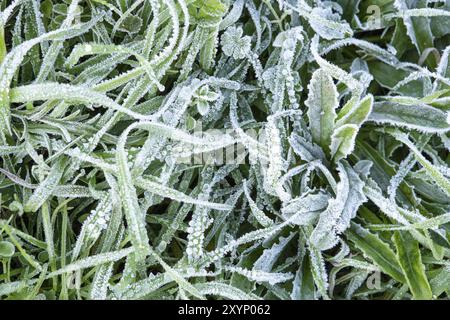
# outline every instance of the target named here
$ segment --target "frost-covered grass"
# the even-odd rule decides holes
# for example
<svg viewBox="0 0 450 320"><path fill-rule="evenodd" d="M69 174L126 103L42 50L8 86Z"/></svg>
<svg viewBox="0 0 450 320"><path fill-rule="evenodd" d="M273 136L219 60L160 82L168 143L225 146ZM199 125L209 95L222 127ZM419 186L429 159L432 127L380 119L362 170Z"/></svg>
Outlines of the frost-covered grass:
<svg viewBox="0 0 450 320"><path fill-rule="evenodd" d="M412 0L6 0L0 1L0 299L447 299L450 294L450 138L450 1Z"/></svg>

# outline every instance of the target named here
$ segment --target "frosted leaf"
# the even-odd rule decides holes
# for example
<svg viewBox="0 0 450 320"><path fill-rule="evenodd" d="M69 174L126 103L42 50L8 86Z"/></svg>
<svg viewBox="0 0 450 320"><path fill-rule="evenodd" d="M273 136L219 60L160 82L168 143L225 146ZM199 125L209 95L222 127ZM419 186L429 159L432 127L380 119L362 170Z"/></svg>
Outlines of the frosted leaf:
<svg viewBox="0 0 450 320"><path fill-rule="evenodd" d="M331 199L328 203L328 206L325 211L321 213L318 223L311 235L310 242L317 248L321 250L326 250L331 248L337 244L338 240L337 235L341 234L349 227L351 219L355 217L357 211L361 204L367 200L363 192L363 188L364 184L361 180L358 175L346 162L338 163L339 173L341 179L337 186L337 191L336 198Z"/></svg>
<svg viewBox="0 0 450 320"><path fill-rule="evenodd" d="M338 115L338 120L336 123L336 128L345 124L352 124L356 125L360 127L368 118L372 111L374 99L372 95L369 94L364 98L357 103L353 103L353 101L351 101L341 109Z"/></svg>
<svg viewBox="0 0 450 320"><path fill-rule="evenodd" d="M397 66L401 63L395 55L395 54L376 45L372 43L367 41L354 38L348 38L346 39L338 40L320 50L320 55L325 55L336 49L346 46L354 45L364 50L369 54L386 63L393 66Z"/></svg>
<svg viewBox="0 0 450 320"><path fill-rule="evenodd" d="M271 151L269 154L269 162L264 181L265 190L269 193L280 196L277 190L278 183L281 176L283 160L282 155L282 150L280 134L279 130L273 118L269 118L266 126L265 130L267 137L268 147Z"/></svg>
<svg viewBox="0 0 450 320"><path fill-rule="evenodd" d="M90 298L93 300L107 300L107 293L109 284L108 282L112 274L113 268L113 263L102 265L96 273L93 282L90 294Z"/></svg>
<svg viewBox="0 0 450 320"><path fill-rule="evenodd" d="M246 57L250 50L251 42L251 37L247 36L242 37L243 31L241 27L230 26L227 29L223 35L222 34L221 43L223 52L228 56L232 57L235 59L242 59Z"/></svg>
<svg viewBox="0 0 450 320"><path fill-rule="evenodd" d="M14 0L5 8L3 12L0 13L0 19L2 22L2 24L5 24L8 20L13 12L17 7L25 2L24 0Z"/></svg>
<svg viewBox="0 0 450 320"><path fill-rule="evenodd" d="M331 136L333 129L336 116L335 110L338 106L338 95L336 87L333 82L332 78L322 69L319 69L313 73L312 78L308 86L308 98L305 102L305 104L308 108L309 127L314 142L318 144L323 148L328 148L331 141Z"/></svg>
<svg viewBox="0 0 450 320"><path fill-rule="evenodd" d="M281 72L280 68L279 66L275 66L267 69L263 72L262 76L264 87L269 90L273 93L275 93L277 88L277 76L279 72Z"/></svg>
<svg viewBox="0 0 450 320"><path fill-rule="evenodd" d="M0 295L8 295L19 291L25 288L30 287L31 289L32 281L23 280L21 281L17 281L6 283L4 283L0 284Z"/></svg>
<svg viewBox="0 0 450 320"><path fill-rule="evenodd" d="M87 268L98 266L106 263L113 262L121 259L133 252L133 248L127 248L112 252L102 253L97 255L91 256L74 262L54 272L48 274L49 278L59 275L76 271Z"/></svg>
<svg viewBox="0 0 450 320"><path fill-rule="evenodd" d="M228 14L224 17L220 23L220 28L221 30L225 29L234 24L239 20L240 16L242 13L244 6L244 0L236 0L235 2L234 0L231 10L229 10Z"/></svg>
<svg viewBox="0 0 450 320"><path fill-rule="evenodd" d="M413 154L411 153L399 164L399 169L395 175L391 178L389 187L388 188L388 194L390 199L394 202L395 200L397 190L403 180L406 176L412 169L416 163L416 161Z"/></svg>
<svg viewBox="0 0 450 320"><path fill-rule="evenodd" d="M334 265L340 264L343 259L350 254L350 247L346 244L348 243L344 242L341 238L340 243L341 247L339 251L330 259L330 262Z"/></svg>
<svg viewBox="0 0 450 320"><path fill-rule="evenodd" d="M211 295L223 297L232 300L260 300L259 297L250 293L246 293L243 291L230 285L223 283L211 281L211 282L196 284L195 286L202 294L207 295Z"/></svg>
<svg viewBox="0 0 450 320"><path fill-rule="evenodd" d="M136 190L133 184L130 169L128 165L127 156L125 149L125 144L129 131L125 130L120 137L118 142L116 158L118 169L118 179L119 191L122 205L127 221L132 243L135 250L136 259L142 261L147 256L149 248L149 241L146 229L145 228L145 219L140 210Z"/></svg>
<svg viewBox="0 0 450 320"><path fill-rule="evenodd" d="M1 168L0 169L0 173L1 173L7 177L12 181L17 184L22 186L26 188L34 189L37 188L37 185L31 184L17 176Z"/></svg>
<svg viewBox="0 0 450 320"><path fill-rule="evenodd" d="M290 273L266 272L258 270L249 270L239 267L231 266L223 268L226 270L231 272L240 274L252 281L261 282L267 282L272 285L279 283L285 282L293 278L293 275Z"/></svg>
<svg viewBox="0 0 450 320"><path fill-rule="evenodd" d="M334 130L332 137L330 146L332 158L336 161L346 158L353 150L355 145L355 140L358 133L358 126L351 124L346 124Z"/></svg>
<svg viewBox="0 0 450 320"><path fill-rule="evenodd" d="M204 200L194 199L176 190L162 185L162 184L152 181L149 178L139 177L135 179L137 185L142 188L156 194L160 196L166 197L177 201L189 203L213 209L220 210L227 210L231 209L228 205L216 203L209 202Z"/></svg>
<svg viewBox="0 0 450 320"><path fill-rule="evenodd" d="M222 211L221 215L216 217L210 231L205 238L205 244L208 244L215 235L219 232L223 225L226 221L228 215L232 209L229 211ZM242 188L240 188L227 199L226 204L230 205L230 207L234 209L236 205L237 202L241 196L243 192Z"/></svg>
<svg viewBox="0 0 450 320"><path fill-rule="evenodd" d="M189 226L187 230L188 234L188 245L186 249L186 253L190 261L194 261L200 259L204 254L204 247L203 249L205 235L204 234L206 230L211 224L214 220L209 218L208 211L206 208L200 207L194 213L192 218L189 223Z"/></svg>
<svg viewBox="0 0 450 320"><path fill-rule="evenodd" d="M9 0L0 14L0 202L9 219L0 221L0 231L8 251L4 251L11 272L0 279L1 298L42 299L45 291L62 299L334 299L391 297L398 300L411 298L393 250L392 233L411 234L424 257L421 268L432 271L430 282L434 296L445 298L449 278L445 260L450 244L445 234L449 223L450 171L445 158L449 148L449 50L445 42L449 4L396 0L377 17L377 9L362 7L350 1L139 0L135 1L63 1ZM68 284L52 286L52 279L60 278ZM370 288L371 280L380 280L380 287ZM20 270L29 267L22 282ZM380 18L379 27L368 22ZM376 30L366 37L362 31Z"/></svg>
<svg viewBox="0 0 450 320"><path fill-rule="evenodd" d="M99 202L96 208L90 214L84 223L82 228L82 232L86 232L85 235L87 239L91 239L96 240L99 236L102 231L106 229L108 221L110 220L110 215L112 208L111 198L107 192Z"/></svg>
<svg viewBox="0 0 450 320"><path fill-rule="evenodd" d="M409 105L386 101L374 104L373 112L369 115L369 121L418 130L431 133L440 133L449 131L450 127L448 120L448 114L436 108L434 108L425 104Z"/></svg>
<svg viewBox="0 0 450 320"><path fill-rule="evenodd" d="M256 219L263 227L267 227L274 223L273 222L270 218L269 219L266 215L261 209L259 209L255 202L251 199L246 180L244 183L243 187L246 197L249 202L250 208L252 213Z"/></svg>
<svg viewBox="0 0 450 320"><path fill-rule="evenodd" d="M316 222L319 216L320 212L324 210L327 207L329 199L329 195L322 192L315 194L310 194L303 196L298 197L293 199L286 204L281 210L282 214L285 219L289 219L296 214L296 219L291 220L293 224L302 225L311 225Z"/></svg>
<svg viewBox="0 0 450 320"><path fill-rule="evenodd" d="M367 262L355 259L350 258L346 258L341 261L340 262L340 266L347 266L356 268L368 271L377 272L381 271L380 270L378 266L371 264Z"/></svg>
<svg viewBox="0 0 450 320"><path fill-rule="evenodd" d="M326 73L336 79L345 83L348 88L352 91L354 97L360 97L360 96L364 90L361 83L354 78L354 77L342 69L335 65L323 59L319 53L319 38L316 34L311 42L311 52L314 58L321 68L325 70Z"/></svg>
<svg viewBox="0 0 450 320"><path fill-rule="evenodd" d="M409 224L408 219L404 215L406 212L410 218L420 219L422 217L412 212L408 213L407 210L401 209L394 203L389 200L389 199L384 197L381 191L376 183L372 180L368 178L367 183L364 187L364 194L385 214L389 217L402 224Z"/></svg>
<svg viewBox="0 0 450 320"><path fill-rule="evenodd" d="M419 52L422 52L423 47L421 46L428 40L427 37L433 37L430 29L429 22L426 18L423 21L418 18L412 19L413 16L419 17L423 15L423 16L427 16L427 12L432 12L434 11L428 8L420 10L421 9L414 9L409 15L407 11L410 11L410 7L419 5L408 1L402 0L395 0L393 4L398 11L397 16L401 17L406 28L406 32L412 42L416 47ZM431 46L432 44L432 38L431 40Z"/></svg>
<svg viewBox="0 0 450 320"><path fill-rule="evenodd" d="M36 82L43 82L53 70L57 57L59 53L63 47L61 41L54 41L47 50L43 50L44 52L46 51L41 67L37 76ZM72 0L67 10L67 14L64 20L61 25L64 28L70 27L73 21L76 17L81 15L81 7L77 5L81 2L78 0Z"/></svg>
<svg viewBox="0 0 450 320"><path fill-rule="evenodd" d="M15 154L20 152L23 151L24 148L21 146L0 146L0 156L2 156L10 154Z"/></svg>
<svg viewBox="0 0 450 320"><path fill-rule="evenodd" d="M11 133L10 122L9 97L10 91L9 93L10 84L15 74L17 69L30 49L35 45L47 40L60 40L70 38L84 33L92 27L101 17L97 17L91 21L83 24L79 24L69 28L63 28L50 32L44 34L39 37L29 40L16 47L5 56L0 67L0 120L2 124L2 128L0 132L3 132L5 129Z"/></svg>
<svg viewBox="0 0 450 320"><path fill-rule="evenodd" d="M64 84L50 83L39 84L13 88L11 94L11 101L16 103L46 100L63 100L67 102L75 102L89 104L98 104L124 113L134 118L142 120L150 120L155 118L152 116L145 116L137 113L125 108L103 94L87 88L83 87Z"/></svg>
<svg viewBox="0 0 450 320"><path fill-rule="evenodd" d="M399 231L402 230L415 230L426 229L424 230L433 229L438 232L438 227L447 224L450 220L450 213L445 213L447 214L442 214L438 216L431 218L418 222L406 225L380 225L379 230Z"/></svg>
<svg viewBox="0 0 450 320"><path fill-rule="evenodd" d="M438 275L431 279L430 280L430 284L433 290L433 294L437 296L442 294L446 289L448 285L450 270L450 266L448 265L444 265Z"/></svg>
<svg viewBox="0 0 450 320"><path fill-rule="evenodd" d="M148 277L148 278L134 283L128 286L124 290L112 289L116 292L113 297L117 299L128 300L135 300L146 296L168 283L172 282L172 280L166 273L162 273L155 276Z"/></svg>
<svg viewBox="0 0 450 320"><path fill-rule="evenodd" d="M326 300L329 299L327 292L329 285L328 280L328 276L327 274L323 257L320 251L312 245L309 245L309 253L311 264L311 269L314 281L322 298Z"/></svg>
<svg viewBox="0 0 450 320"><path fill-rule="evenodd" d="M368 277L370 273L366 271L359 271L361 272L356 272L354 276L350 281L346 289L345 295L346 299L351 299L355 292L367 281L367 277Z"/></svg>
<svg viewBox="0 0 450 320"><path fill-rule="evenodd" d="M59 197L68 198L88 198L92 196L92 195L88 188L82 186L72 185L59 185L53 190L52 194Z"/></svg>
<svg viewBox="0 0 450 320"><path fill-rule="evenodd" d="M450 197L450 182L440 171L440 170L427 160L417 148L409 139L405 134L395 131L390 132L395 138L403 143L410 148L410 149L414 154L417 160L425 169L430 178L434 180L439 187Z"/></svg>
<svg viewBox="0 0 450 320"><path fill-rule="evenodd" d="M166 263L153 251L152 250L152 255L164 269L170 278L171 278L184 290L188 292L195 297L202 300L207 300L203 297L203 293L185 279L181 273L171 267Z"/></svg>
<svg viewBox="0 0 450 320"><path fill-rule="evenodd" d="M353 35L353 32L347 22L341 21L340 17L337 13L333 13L331 7L323 8L318 7L314 7L310 13L305 14L308 19L311 26L317 34L324 38L328 40L345 38Z"/></svg>
<svg viewBox="0 0 450 320"><path fill-rule="evenodd" d="M399 12L388 14L386 15L386 19L400 18L423 17L433 17L446 16L450 16L450 13L447 11L442 9L430 8L423 8L405 9L403 9L407 7L402 4L402 1L398 1L395 6L399 9L400 9ZM429 1L432 2L434 1Z"/></svg>
<svg viewBox="0 0 450 320"><path fill-rule="evenodd" d="M32 195L25 204L24 209L25 212L36 212L53 192L62 177L65 164L64 160L59 160L52 168L49 174L44 181L41 182Z"/></svg>
<svg viewBox="0 0 450 320"><path fill-rule="evenodd" d="M290 223L290 220L295 220L292 218L281 224L274 225L266 228L253 231L247 233L239 238L235 240L230 241L229 243L224 246L213 251L208 253L208 257L204 261L205 264L211 263L219 259L234 249L241 245L245 244L262 239L268 238L272 236L277 232Z"/></svg>
<svg viewBox="0 0 450 320"><path fill-rule="evenodd" d="M109 262L98 267L95 273L90 292L90 299L97 300L106 300L108 297L108 289L110 289L110 279L113 274L113 270L114 262ZM116 233L114 231L118 232L117 238L114 238L115 244L108 240L112 238L108 237L111 233L107 233L106 240L103 242L102 251L107 251L111 248L114 248L116 251L120 246L121 240L123 240L124 228L120 227L115 222L114 215L111 223L110 223L108 231L110 230L114 230L112 233ZM134 258L134 255L132 253L127 256L127 263L130 258ZM113 200L117 203L119 201ZM115 228L117 225L117 229Z"/></svg>
<svg viewBox="0 0 450 320"><path fill-rule="evenodd" d="M238 122L237 113L237 107L238 109L237 101L237 97L235 93L232 93L230 100L230 118L233 128L237 133L239 137L241 142L248 150L250 154L250 161L253 162L260 159L267 161L268 159L268 153L267 146L257 140L245 132L240 126Z"/></svg>
<svg viewBox="0 0 450 320"><path fill-rule="evenodd" d="M198 93L194 93L195 100L193 101L196 103L197 109L200 114L200 115L204 116L209 112L210 108L210 103L215 101L219 98L219 94L216 93L210 90L209 86L205 86L201 87L197 92Z"/></svg>
<svg viewBox="0 0 450 320"><path fill-rule="evenodd" d="M92 21L82 24L78 24L68 28L63 28L53 31L46 33L36 38L29 40L14 48L5 58L3 62L0 70L2 70L2 75L0 83L1 87L7 87L13 76L17 68L22 61L24 57L31 48L35 45L47 40L61 40L77 36L84 33L92 27L102 17L98 17ZM7 60L8 64L5 63ZM8 65L8 68L5 66Z"/></svg>
<svg viewBox="0 0 450 320"><path fill-rule="evenodd" d="M303 34L302 36L303 29L301 26L297 26L285 31L279 33L277 36L274 40L272 46L277 47L288 49L294 52L297 41L303 41L304 39Z"/></svg>
<svg viewBox="0 0 450 320"><path fill-rule="evenodd" d="M431 94L432 86L430 83L430 79L435 79L439 82L446 85L450 85L450 79L440 74L435 72L431 72L426 68L421 67L417 65L409 63L403 63L402 65L406 68L410 68L417 71L412 72L399 82L392 88L398 90L402 87L415 80L424 79L424 83L423 94L427 95Z"/></svg>
<svg viewBox="0 0 450 320"><path fill-rule="evenodd" d="M189 227L187 228L188 236L188 240L186 252L189 262L196 262L205 255L204 248L205 232L209 226L213 223L214 219L210 218L208 208L200 206L195 209L195 210L189 223ZM224 177L222 174L226 175L226 170L221 170L221 172L213 176L212 171L205 169L201 177L206 180L212 179L209 184L203 185L201 195L200 193L200 198L205 200L209 198L212 188L216 182L220 181ZM214 179L217 179L215 183Z"/></svg>
<svg viewBox="0 0 450 320"><path fill-rule="evenodd" d="M64 154L68 154L67 155L78 159L82 161L87 162L107 172L117 172L117 167L99 158L91 156L85 153L81 152L79 148L78 147L73 149L65 151Z"/></svg>
<svg viewBox="0 0 450 320"><path fill-rule="evenodd" d="M125 18L117 29L123 32L125 32L131 35L134 34L138 33L142 26L142 21L141 17L128 15Z"/></svg>
<svg viewBox="0 0 450 320"><path fill-rule="evenodd" d="M66 62L69 67L73 67L83 56L88 55L99 54L103 55L108 54L116 54L124 53L128 55L134 55L139 62L142 66L148 76L161 92L164 90L164 86L160 84L156 77L155 71L153 69L150 63L141 55L132 49L126 47L115 45L108 45L93 43L88 43L86 44L81 44L76 46L72 51Z"/></svg>
<svg viewBox="0 0 450 320"><path fill-rule="evenodd" d="M173 22L172 29L172 34L166 47L158 53L158 55L151 61L156 64L168 58L172 52L176 52L178 50L174 50L176 47L180 32L180 19L178 16L175 5L173 1L168 1L164 4L166 5L172 21ZM181 8L185 14L186 8L183 1ZM189 24L189 18L185 22L185 29ZM180 41L179 47L183 45L183 41ZM186 35L183 31L182 37L185 38ZM184 15L187 17L190 15Z"/></svg>
<svg viewBox="0 0 450 320"><path fill-rule="evenodd" d="M2 259L6 258L10 258L14 255L15 251L15 247L11 242L7 241L0 241L0 256Z"/></svg>
<svg viewBox="0 0 450 320"><path fill-rule="evenodd" d="M302 160L309 162L315 161L318 159L325 160L325 155L323 151L319 146L308 141L302 137L294 133L293 133L289 139L290 144L296 154L298 154Z"/></svg>
<svg viewBox="0 0 450 320"><path fill-rule="evenodd" d="M447 46L443 52L442 55L440 62L437 68L436 73L442 76L443 77L448 77L450 74L450 46ZM435 90L439 88L440 84L436 80L433 87L434 91Z"/></svg>
<svg viewBox="0 0 450 320"><path fill-rule="evenodd" d="M253 270L258 270L266 272L270 272L273 268L278 259L286 247L296 234L292 232L287 238L281 237L278 243L276 243L269 249L265 249L262 254L254 264L253 266Z"/></svg>

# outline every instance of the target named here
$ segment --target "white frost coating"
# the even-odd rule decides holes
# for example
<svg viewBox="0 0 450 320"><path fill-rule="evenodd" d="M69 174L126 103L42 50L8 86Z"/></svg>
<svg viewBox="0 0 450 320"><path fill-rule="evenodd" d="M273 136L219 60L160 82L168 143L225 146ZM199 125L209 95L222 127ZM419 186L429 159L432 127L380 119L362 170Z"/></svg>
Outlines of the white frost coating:
<svg viewBox="0 0 450 320"><path fill-rule="evenodd" d="M280 256L282 252L293 238L295 234L293 233L286 237L287 238L281 237L279 242L274 244L270 249L266 249L263 253L253 265L253 270L258 270L266 272L271 272L275 263Z"/></svg>
<svg viewBox="0 0 450 320"><path fill-rule="evenodd" d="M349 74L340 68L327 61L320 56L318 48L319 42L319 37L315 36L312 40L311 45L311 52L313 56L316 61L329 75L338 80L346 84L353 93L355 97L360 97L363 91L361 84Z"/></svg>
<svg viewBox="0 0 450 320"><path fill-rule="evenodd" d="M277 128L277 124L274 119L270 116L266 125L265 129L267 140L267 149L270 150L269 155L269 160L268 167L265 173L264 186L266 191L271 194L279 195L277 188L279 180L281 177L283 168L282 167L283 160L282 157L282 149L279 129Z"/></svg>
<svg viewBox="0 0 450 320"><path fill-rule="evenodd" d="M122 249L114 252L103 253L85 258L81 259L62 268L54 272L48 274L49 278L59 275L76 271L83 269L101 265L109 262L113 262L119 260L133 252L133 248Z"/></svg>
<svg viewBox="0 0 450 320"><path fill-rule="evenodd" d="M223 35L221 41L222 49L226 55L234 58L235 59L242 59L246 57L250 51L250 47L251 37L247 36L242 37L243 32L242 28L232 26L227 28L227 29Z"/></svg>
<svg viewBox="0 0 450 320"><path fill-rule="evenodd" d="M320 145L324 150L329 146L334 125L335 120L337 116L335 110L338 106L338 94L337 89L331 77L323 69L319 69L313 73L310 83L308 85L308 98L305 102L305 104L308 108L309 127L314 142Z"/></svg>
<svg viewBox="0 0 450 320"><path fill-rule="evenodd" d="M259 270L248 270L240 267L230 266L226 266L224 269L231 272L240 274L246 277L250 280L258 282L267 282L272 285L279 283L285 282L292 279L293 275L290 273L286 273L266 272Z"/></svg>
<svg viewBox="0 0 450 320"><path fill-rule="evenodd" d="M47 2L15 0L0 15L0 179L2 213L0 255L6 253L10 270L0 282L0 296L40 299L50 294L65 299L328 299L417 298L417 287L423 288L427 299L448 295L449 220L450 172L445 159L449 146L449 48L446 43L448 4L395 0L392 13L383 8L380 18L371 6L365 13L351 1L251 1L209 0L67 1L66 5L51 5ZM407 269L402 246L411 248L416 256ZM20 270L31 267L27 281L20 281ZM414 42L404 47L403 32ZM400 243L410 233L413 239ZM421 42L434 43L425 49ZM421 275L416 270L433 270ZM13 256L6 250L15 247Z"/></svg>
<svg viewBox="0 0 450 320"><path fill-rule="evenodd" d="M269 218L266 215L262 210L258 208L257 204L251 199L247 181L244 181L243 186L244 191L246 197L249 202L250 208L252 213L258 222L264 227L268 227L273 224L273 221Z"/></svg>
<svg viewBox="0 0 450 320"><path fill-rule="evenodd" d="M310 238L311 243L317 248L322 250L326 250L335 246L339 240L337 236L342 233L350 226L350 222L355 216L359 206L367 200L363 192L363 183L356 172L346 163L338 163L339 175L341 179L337 186L337 192L336 197L329 200L328 205L325 211L321 213L317 225L313 231Z"/></svg>

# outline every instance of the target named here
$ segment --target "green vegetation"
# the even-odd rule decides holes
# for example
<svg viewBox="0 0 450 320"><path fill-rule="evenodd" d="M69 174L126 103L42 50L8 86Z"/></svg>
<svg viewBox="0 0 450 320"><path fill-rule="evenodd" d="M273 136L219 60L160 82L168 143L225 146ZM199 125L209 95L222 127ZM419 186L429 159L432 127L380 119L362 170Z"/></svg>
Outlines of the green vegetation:
<svg viewBox="0 0 450 320"><path fill-rule="evenodd" d="M2 0L0 6L0 299L445 299L450 296L450 1L414 0Z"/></svg>

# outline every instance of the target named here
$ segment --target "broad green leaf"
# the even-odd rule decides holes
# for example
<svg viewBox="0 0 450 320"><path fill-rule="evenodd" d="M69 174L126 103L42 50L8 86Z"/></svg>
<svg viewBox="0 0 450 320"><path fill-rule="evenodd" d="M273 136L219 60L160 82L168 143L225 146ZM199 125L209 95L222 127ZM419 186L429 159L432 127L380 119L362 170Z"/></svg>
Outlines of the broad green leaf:
<svg viewBox="0 0 450 320"><path fill-rule="evenodd" d="M362 251L364 255L379 267L382 271L396 280L403 283L406 281L401 267L394 252L387 243L383 241L376 235L371 233L356 223L352 223L350 228L346 233L348 239L358 248Z"/></svg>
<svg viewBox="0 0 450 320"><path fill-rule="evenodd" d="M373 110L369 117L369 121L372 121L376 123L407 128L429 133L438 133L450 131L450 125L448 121L448 114L436 108L424 104L420 105L409 105L386 101L384 102L375 103Z"/></svg>
<svg viewBox="0 0 450 320"><path fill-rule="evenodd" d="M407 232L401 232L395 232L393 237L397 252L397 258L405 277L409 287L415 299L421 300L432 299L432 293L431 288L425 273L425 268L422 262L420 250L417 241Z"/></svg>
<svg viewBox="0 0 450 320"><path fill-rule="evenodd" d="M356 137L358 133L359 127L353 124L346 124L336 129L335 129L331 138L331 143L330 147L331 151L331 156L335 162L339 161L341 159L345 158L354 150Z"/></svg>
<svg viewBox="0 0 450 320"><path fill-rule="evenodd" d="M66 273L77 271L82 269L89 268L102 265L110 262L114 262L123 258L130 254L135 249L131 248L122 249L114 252L103 253L85 258L74 262L56 271L49 274L48 277L49 278Z"/></svg>

